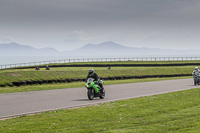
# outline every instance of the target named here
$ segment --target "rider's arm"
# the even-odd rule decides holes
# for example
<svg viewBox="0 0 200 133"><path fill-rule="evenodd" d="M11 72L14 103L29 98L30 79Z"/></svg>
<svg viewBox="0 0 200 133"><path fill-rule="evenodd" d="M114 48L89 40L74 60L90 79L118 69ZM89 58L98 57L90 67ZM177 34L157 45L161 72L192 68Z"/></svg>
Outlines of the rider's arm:
<svg viewBox="0 0 200 133"><path fill-rule="evenodd" d="M98 82L100 78L99 78L98 74L95 73L95 81L97 81Z"/></svg>

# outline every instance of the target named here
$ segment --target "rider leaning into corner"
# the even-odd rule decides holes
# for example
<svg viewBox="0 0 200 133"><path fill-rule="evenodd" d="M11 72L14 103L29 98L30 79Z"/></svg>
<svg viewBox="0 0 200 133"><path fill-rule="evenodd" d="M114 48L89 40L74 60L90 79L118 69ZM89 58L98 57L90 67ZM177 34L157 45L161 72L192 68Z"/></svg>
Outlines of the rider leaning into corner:
<svg viewBox="0 0 200 133"><path fill-rule="evenodd" d="M200 69L199 71L198 67L195 67L195 69L192 73L193 76L198 76L200 73Z"/></svg>
<svg viewBox="0 0 200 133"><path fill-rule="evenodd" d="M98 75L98 74L95 73L93 69L90 69L88 72L87 78L86 79L86 83L88 78L93 78L95 82L96 80L97 82L97 83L103 90L103 85L101 84L100 79Z"/></svg>

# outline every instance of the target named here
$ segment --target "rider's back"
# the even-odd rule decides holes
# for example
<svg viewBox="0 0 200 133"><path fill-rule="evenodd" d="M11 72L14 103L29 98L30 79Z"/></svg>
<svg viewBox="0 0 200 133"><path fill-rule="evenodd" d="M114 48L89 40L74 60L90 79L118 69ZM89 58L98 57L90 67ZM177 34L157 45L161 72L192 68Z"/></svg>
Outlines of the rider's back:
<svg viewBox="0 0 200 133"><path fill-rule="evenodd" d="M196 75L196 76L200 74L200 70L194 70L192 73L192 75Z"/></svg>

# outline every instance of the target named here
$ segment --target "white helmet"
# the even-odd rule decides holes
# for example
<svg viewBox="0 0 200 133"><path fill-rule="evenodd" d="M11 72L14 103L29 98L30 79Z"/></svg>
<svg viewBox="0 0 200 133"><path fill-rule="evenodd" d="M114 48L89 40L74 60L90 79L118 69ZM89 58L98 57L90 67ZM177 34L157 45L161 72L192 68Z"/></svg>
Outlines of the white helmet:
<svg viewBox="0 0 200 133"><path fill-rule="evenodd" d="M195 70L198 70L198 67L195 67Z"/></svg>
<svg viewBox="0 0 200 133"><path fill-rule="evenodd" d="M95 70L91 69L88 71L89 75L93 75L94 71Z"/></svg>

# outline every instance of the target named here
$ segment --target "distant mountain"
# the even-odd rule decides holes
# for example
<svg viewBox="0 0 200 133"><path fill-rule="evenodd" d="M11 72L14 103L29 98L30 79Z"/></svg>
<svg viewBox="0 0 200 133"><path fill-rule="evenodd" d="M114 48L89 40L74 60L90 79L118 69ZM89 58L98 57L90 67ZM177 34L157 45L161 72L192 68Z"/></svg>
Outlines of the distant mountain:
<svg viewBox="0 0 200 133"><path fill-rule="evenodd" d="M45 48L37 49L30 46L17 44L18 43L9 43L5 44L0 44L0 56L26 56L43 55L47 56L45 55L51 55L58 54L58 51L52 48Z"/></svg>
<svg viewBox="0 0 200 133"><path fill-rule="evenodd" d="M127 49L130 48L125 46L112 42L103 42L105 43L96 44L98 45L92 44L88 44L80 48L79 49L79 50L83 50L83 49L87 50L88 49L100 49L105 50L110 49L108 50L112 49L116 49L115 50L123 48L123 49Z"/></svg>
<svg viewBox="0 0 200 133"><path fill-rule="evenodd" d="M174 50L168 49L150 48L145 48L129 47L118 44L114 42L102 42L104 43L96 44L88 44L78 49L71 51L67 52L67 54L85 55L93 55L98 56L105 55L109 56L110 55L130 55L134 56L145 55L190 55L199 54L199 50Z"/></svg>
<svg viewBox="0 0 200 133"><path fill-rule="evenodd" d="M45 48L37 49L30 46L25 45L21 45L16 43L0 44L0 56L50 56L57 56L55 55L65 56L69 58L74 57L90 57L88 56L95 57L101 57L122 56L120 57L127 56L152 56L157 55L162 56L171 56L169 55L176 56L182 55L188 56L195 55L200 55L200 54L199 50L173 50L167 49L149 48L145 48L129 47L119 44L109 41L111 42L105 42L98 44L87 44L75 50L69 51L60 52L53 48Z"/></svg>
<svg viewBox="0 0 200 133"><path fill-rule="evenodd" d="M105 54L107 55L114 54L118 53L119 54L124 51L129 51L129 47L124 46L113 42L103 42L105 43L97 44L98 45L92 44L88 44L80 48L73 51L73 53L82 54L90 54L94 55L95 53L95 55L100 54L98 55Z"/></svg>

